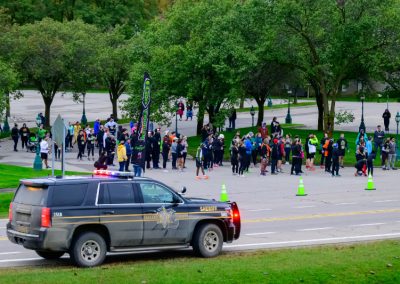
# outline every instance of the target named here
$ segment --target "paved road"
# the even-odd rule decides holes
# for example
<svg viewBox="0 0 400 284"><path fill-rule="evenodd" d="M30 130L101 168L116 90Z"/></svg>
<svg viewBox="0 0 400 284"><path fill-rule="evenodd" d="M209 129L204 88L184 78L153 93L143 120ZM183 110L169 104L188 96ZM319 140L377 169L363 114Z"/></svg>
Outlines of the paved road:
<svg viewBox="0 0 400 284"><path fill-rule="evenodd" d="M230 199L237 201L241 210L243 228L240 239L233 243L224 245L224 252L236 250L243 250L350 242L374 240L400 237L400 200L399 187L395 185L398 180L398 172L376 170L374 179L377 191L364 191L367 182L366 178L353 176L353 170L349 168L342 170L342 178L333 178L321 171L307 173L303 176L306 191L309 196L301 197L295 196L299 177L291 176L286 173L275 176L260 177L254 168L246 178L241 178L232 176L228 167L221 167L210 173L210 180L194 181L192 170L181 173L156 171L148 171L147 176L156 177L162 181L173 186L178 189L185 185L188 189L187 195L208 198L218 198L221 184L226 183ZM12 244L5 237L5 220L0 220L0 267L31 265L70 265L67 254L61 261L51 262L40 259L35 253ZM125 259L157 258L167 256L192 256L190 251L182 251L174 253L127 254L110 256L107 262L119 262ZM189 162L188 167L193 169L193 164Z"/></svg>

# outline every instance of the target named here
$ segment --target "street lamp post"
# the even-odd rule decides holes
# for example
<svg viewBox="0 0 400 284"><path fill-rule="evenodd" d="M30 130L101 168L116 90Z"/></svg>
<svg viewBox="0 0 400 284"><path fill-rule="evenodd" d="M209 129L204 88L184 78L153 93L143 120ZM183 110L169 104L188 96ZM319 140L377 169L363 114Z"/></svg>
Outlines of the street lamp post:
<svg viewBox="0 0 400 284"><path fill-rule="evenodd" d="M254 119L255 111L253 106L251 106L250 112L252 119L252 127L254 127Z"/></svg>
<svg viewBox="0 0 400 284"><path fill-rule="evenodd" d="M3 128L3 132L7 133L10 132L10 126L9 128L8 118L6 114L4 123Z"/></svg>
<svg viewBox="0 0 400 284"><path fill-rule="evenodd" d="M82 92L83 102L83 112L81 120L81 122L84 128L86 126L87 122L87 118L85 114L85 95L87 94L83 93Z"/></svg>
<svg viewBox="0 0 400 284"><path fill-rule="evenodd" d="M366 126L365 128L364 117L364 104L365 96L363 93L360 98L362 103L362 111L361 122L359 128L359 132L362 129L364 132L365 134Z"/></svg>
<svg viewBox="0 0 400 284"><path fill-rule="evenodd" d="M389 94L387 94L387 108L385 109L389 109L388 102L389 104Z"/></svg>
<svg viewBox="0 0 400 284"><path fill-rule="evenodd" d="M286 124L291 124L292 122L292 118L290 112L290 96L292 93L292 91L290 90L287 91L288 95L288 108L287 115L285 121Z"/></svg>
<svg viewBox="0 0 400 284"><path fill-rule="evenodd" d="M36 152L33 165L33 169L38 170L42 170L42 161L40 155L40 143L38 143L36 147Z"/></svg>
<svg viewBox="0 0 400 284"><path fill-rule="evenodd" d="M175 134L177 138L178 136L178 117L177 119L179 107L178 103L176 103L176 117Z"/></svg>
<svg viewBox="0 0 400 284"><path fill-rule="evenodd" d="M398 111L395 117L395 120L397 125L396 138L397 153L396 158L397 162L400 158L400 154L399 143L398 141L400 140L398 139L399 133L399 128L400 118L400 114Z"/></svg>

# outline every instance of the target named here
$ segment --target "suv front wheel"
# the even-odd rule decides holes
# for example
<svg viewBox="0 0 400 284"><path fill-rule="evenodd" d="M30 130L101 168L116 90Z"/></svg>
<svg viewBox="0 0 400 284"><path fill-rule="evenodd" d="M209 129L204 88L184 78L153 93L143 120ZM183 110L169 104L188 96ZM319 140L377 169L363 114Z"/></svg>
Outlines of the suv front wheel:
<svg viewBox="0 0 400 284"><path fill-rule="evenodd" d="M92 232L84 232L77 236L71 247L70 254L71 258L76 265L82 267L91 267L96 266L102 264L106 256L106 249L107 247L103 237L96 233Z"/></svg>
<svg viewBox="0 0 400 284"><path fill-rule="evenodd" d="M192 246L195 253L200 256L208 258L218 256L222 249L223 239L221 229L217 225L213 224L202 224L196 231L194 235Z"/></svg>
<svg viewBox="0 0 400 284"><path fill-rule="evenodd" d="M57 259L64 255L64 252L60 252L46 251L41 251L37 250L36 253L41 257L45 259L47 259L52 260Z"/></svg>

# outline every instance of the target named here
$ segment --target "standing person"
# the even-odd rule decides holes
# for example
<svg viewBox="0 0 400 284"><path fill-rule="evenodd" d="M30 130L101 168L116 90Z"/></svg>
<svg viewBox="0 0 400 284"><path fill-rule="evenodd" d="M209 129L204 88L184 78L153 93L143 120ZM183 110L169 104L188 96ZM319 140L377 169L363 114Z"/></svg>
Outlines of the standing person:
<svg viewBox="0 0 400 284"><path fill-rule="evenodd" d="M390 170L389 160L390 142L390 138L387 138L383 144L381 149L382 165L382 169L385 170Z"/></svg>
<svg viewBox="0 0 400 284"><path fill-rule="evenodd" d="M262 140L266 139L267 138L269 134L267 125L264 121L261 126L258 129L258 131L261 135Z"/></svg>
<svg viewBox="0 0 400 284"><path fill-rule="evenodd" d="M318 139L315 134L311 134L308 140L308 162L309 170L313 171L315 170L314 163L315 156L318 144Z"/></svg>
<svg viewBox="0 0 400 284"><path fill-rule="evenodd" d="M281 128L280 124L277 120L277 117L273 117L273 119L271 123L271 132L272 138L276 138L274 137L281 135Z"/></svg>
<svg viewBox="0 0 400 284"><path fill-rule="evenodd" d="M271 151L271 149L268 142L268 138L265 138L261 146L260 151L261 160L260 165L260 175L261 175L265 176L268 171L267 169L268 161Z"/></svg>
<svg viewBox="0 0 400 284"><path fill-rule="evenodd" d="M285 149L284 147L285 153L285 164L290 164L290 154L292 145L292 141L291 136L290 134L287 134L285 138Z"/></svg>
<svg viewBox="0 0 400 284"><path fill-rule="evenodd" d="M41 123L42 125L42 121L41 117L42 113L38 113L38 114L35 119L37 126L38 127L40 127Z"/></svg>
<svg viewBox="0 0 400 284"><path fill-rule="evenodd" d="M199 175L200 170L201 170L203 177L203 179L208 179L208 177L205 173L203 164L204 158L203 152L204 146L203 142L197 149L196 151L196 155L195 159L196 163L196 177L194 177L198 180L202 179L201 178Z"/></svg>
<svg viewBox="0 0 400 284"><path fill-rule="evenodd" d="M126 153L125 141L124 140L120 140L122 141L119 141L119 144L117 148L117 156L119 164L119 171L123 172L125 168L125 164L128 159Z"/></svg>
<svg viewBox="0 0 400 284"><path fill-rule="evenodd" d="M341 132L340 137L337 141L339 153L339 166L342 168L344 168L344 159L346 151L348 148L348 143L346 139L345 138L344 133L342 133Z"/></svg>
<svg viewBox="0 0 400 284"><path fill-rule="evenodd" d="M332 167L331 174L332 172L332 177L336 176L335 175L335 173L337 177L340 177L339 170L339 164L340 150L337 142L333 144L332 155Z"/></svg>
<svg viewBox="0 0 400 284"><path fill-rule="evenodd" d="M333 139L327 139L325 143L323 147L324 147L325 163L325 172L329 173L331 172L332 156L333 143Z"/></svg>
<svg viewBox="0 0 400 284"><path fill-rule="evenodd" d="M94 128L94 134L96 137L100 129L101 123L99 118L98 117L94 123L93 130Z"/></svg>
<svg viewBox="0 0 400 284"><path fill-rule="evenodd" d="M162 146L162 151L163 163L163 167L164 171L166 171L166 167L171 146L169 142L169 138L167 134L166 134L163 139Z"/></svg>
<svg viewBox="0 0 400 284"><path fill-rule="evenodd" d="M131 162L133 166L134 176L136 177L140 177L142 174L141 160L139 156L137 151L133 151L132 154L132 158Z"/></svg>
<svg viewBox="0 0 400 284"><path fill-rule="evenodd" d="M70 121L69 124L67 137L68 137L66 148L68 148L68 147L72 149L73 147L74 131L74 126Z"/></svg>
<svg viewBox="0 0 400 284"><path fill-rule="evenodd" d="M278 141L278 150L277 167L277 172L279 172L283 173L282 162L282 160L285 154L284 147L284 142L281 136L280 138L279 136Z"/></svg>
<svg viewBox="0 0 400 284"><path fill-rule="evenodd" d="M384 121L384 125L386 133L387 132L389 132L389 126L391 115L391 114L388 109L386 109L383 114L382 117Z"/></svg>
<svg viewBox="0 0 400 284"><path fill-rule="evenodd" d="M90 154L92 154L92 158L94 162L95 159L94 157L94 153L95 143L96 137L94 133L94 132L93 128L89 133L87 137L87 146L88 160L90 160Z"/></svg>
<svg viewBox="0 0 400 284"><path fill-rule="evenodd" d="M172 144L171 145L172 164L172 169L175 170L177 169L177 150L178 142L178 138L175 137L173 140Z"/></svg>
<svg viewBox="0 0 400 284"><path fill-rule="evenodd" d="M14 126L11 130L11 136L14 142L14 151L17 152L18 150L17 151L17 146L19 138L19 132L18 125L16 124L14 124Z"/></svg>
<svg viewBox="0 0 400 284"><path fill-rule="evenodd" d="M295 138L293 142L291 151L292 153L292 157L291 174L292 176L295 172L296 175L300 175L300 170L299 163L301 163L301 147L299 144L299 139L297 138Z"/></svg>
<svg viewBox="0 0 400 284"><path fill-rule="evenodd" d="M146 169L150 169L151 168L150 163L152 159L153 145L153 136L151 131L150 130L147 134L147 138L145 142L145 151Z"/></svg>
<svg viewBox="0 0 400 284"><path fill-rule="evenodd" d="M77 138L79 134L81 129L81 125L80 125L79 121L75 121L77 122L74 125L74 132L73 130L74 136L74 140L73 144L76 144L77 142Z"/></svg>
<svg viewBox="0 0 400 284"><path fill-rule="evenodd" d="M37 132L37 134L39 142L45 138L46 136L47 131L44 129L44 125L42 124L41 124Z"/></svg>
<svg viewBox="0 0 400 284"><path fill-rule="evenodd" d="M246 147L245 165L245 171L248 173L251 160L252 149L252 145L251 141L252 133L250 132L246 137L244 143L245 149Z"/></svg>
<svg viewBox="0 0 400 284"><path fill-rule="evenodd" d="M238 174L239 164L239 150L236 142L233 141L232 143L231 152L231 159L232 173L233 175L237 175Z"/></svg>
<svg viewBox="0 0 400 284"><path fill-rule="evenodd" d="M232 107L230 115L228 119L229 119L229 128L232 128L230 129L235 130L235 122L237 118L237 115L236 110L237 109L233 108Z"/></svg>
<svg viewBox="0 0 400 284"><path fill-rule="evenodd" d="M320 164L320 168L324 168L325 162L325 155L323 146L324 146L327 139L329 139L328 137L328 133L325 132L323 137L320 141L320 149L321 157Z"/></svg>
<svg viewBox="0 0 400 284"><path fill-rule="evenodd" d="M177 108L177 113L179 116L179 120L182 121L182 117L184 112L185 107L184 106L184 102L183 104L182 100L179 100L177 107L178 109Z"/></svg>
<svg viewBox="0 0 400 284"><path fill-rule="evenodd" d="M125 164L125 171L128 172L129 170L129 166L132 154L132 148L130 142L130 141L128 138L125 143L126 152L126 156L127 158Z"/></svg>
<svg viewBox="0 0 400 284"><path fill-rule="evenodd" d="M83 131L84 130L80 130L76 139L76 141L78 148L78 152L77 159L82 160L85 144L84 136Z"/></svg>
<svg viewBox="0 0 400 284"><path fill-rule="evenodd" d="M367 163L368 177L369 175L373 176L373 163L376 156L375 151L371 150L373 151L369 154L367 154Z"/></svg>
<svg viewBox="0 0 400 284"><path fill-rule="evenodd" d="M102 125L101 124L98 132L96 136L97 145L99 149L99 155L104 152L104 139L103 141L104 135L104 126Z"/></svg>
<svg viewBox="0 0 400 284"><path fill-rule="evenodd" d="M273 142L271 149L271 175L275 175L277 174L276 169L277 171L277 161L279 156L279 152L278 139L274 137Z"/></svg>
<svg viewBox="0 0 400 284"><path fill-rule="evenodd" d="M27 128L26 123L23 123L23 126L19 129L19 133L21 138L21 144L23 150L25 146L28 153L28 145L27 145L30 133L30 131L28 127Z"/></svg>
<svg viewBox="0 0 400 284"><path fill-rule="evenodd" d="M374 133L374 138L375 150L377 154L378 152L378 150L380 150L384 141L385 136L385 132L381 129L381 125L378 125L376 131Z"/></svg>
<svg viewBox="0 0 400 284"><path fill-rule="evenodd" d="M44 162L46 168L51 168L48 165L48 158L49 148L48 139L47 137L43 139L42 140L40 143L40 150L42 162Z"/></svg>
<svg viewBox="0 0 400 284"><path fill-rule="evenodd" d="M161 143L161 137L160 133L161 129L160 128L156 128L158 129L155 129L153 137L153 145L152 143L153 150L152 154L153 162L153 168L158 169L160 169L159 164L160 157Z"/></svg>
<svg viewBox="0 0 400 284"><path fill-rule="evenodd" d="M365 144L366 150L368 155L370 155L373 151L372 140L372 136L369 136ZM375 160L375 157L374 158Z"/></svg>
<svg viewBox="0 0 400 284"><path fill-rule="evenodd" d="M183 168L186 168L186 161L188 148L189 146L187 141L187 137L185 136L184 135L182 139L183 153L182 151L183 155Z"/></svg>
<svg viewBox="0 0 400 284"><path fill-rule="evenodd" d="M182 139L180 139L178 140L177 149L177 167L180 172L184 171L183 170L183 148L184 148L182 144Z"/></svg>
<svg viewBox="0 0 400 284"><path fill-rule="evenodd" d="M115 136L117 128L117 124L112 117L110 117L108 122L105 125L106 128L108 128L111 135Z"/></svg>
<svg viewBox="0 0 400 284"><path fill-rule="evenodd" d="M239 154L239 177L244 177L244 170L245 170L247 165L246 158L246 148L242 140L241 139L238 146Z"/></svg>
<svg viewBox="0 0 400 284"><path fill-rule="evenodd" d="M189 117L192 122L193 114L193 107L191 103L192 102L188 102L186 108L186 121L188 121Z"/></svg>
<svg viewBox="0 0 400 284"><path fill-rule="evenodd" d="M388 161L389 167L390 168L393 170L397 170L397 168L395 167L397 152L397 145L394 137L391 137L389 143Z"/></svg>

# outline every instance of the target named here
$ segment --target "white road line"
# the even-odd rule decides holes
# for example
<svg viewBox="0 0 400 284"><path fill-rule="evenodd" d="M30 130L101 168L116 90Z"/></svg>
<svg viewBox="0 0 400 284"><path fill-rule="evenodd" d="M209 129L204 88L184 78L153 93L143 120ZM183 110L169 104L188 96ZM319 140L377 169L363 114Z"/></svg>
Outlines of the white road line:
<svg viewBox="0 0 400 284"><path fill-rule="evenodd" d="M375 203L381 203L392 202L396 202L400 200L379 200L377 201L372 201Z"/></svg>
<svg viewBox="0 0 400 284"><path fill-rule="evenodd" d="M265 235L270 234L274 234L277 232L263 232L261 233L253 233L245 234L246 236L250 236Z"/></svg>
<svg viewBox="0 0 400 284"><path fill-rule="evenodd" d="M322 227L320 228L316 228L300 229L295 231L311 231L324 230L333 229L333 227Z"/></svg>
<svg viewBox="0 0 400 284"><path fill-rule="evenodd" d="M236 248L243 247L262 246L275 245L296 244L300 244L320 242L335 241L357 240L358 239L367 239L382 238L399 237L400 233L388 233L388 234L366 235L353 236L341 237L328 238L312 239L301 240L289 241L274 242L256 243L245 244L231 245L225 245L224 248Z"/></svg>
<svg viewBox="0 0 400 284"><path fill-rule="evenodd" d="M349 202L347 203L343 203L333 204L337 206L344 205L353 205L358 203L356 202Z"/></svg>
<svg viewBox="0 0 400 284"><path fill-rule="evenodd" d="M300 206L294 207L292 208L300 209L304 208L308 208L317 207L312 205L311 205L309 206Z"/></svg>
<svg viewBox="0 0 400 284"><path fill-rule="evenodd" d="M4 255L15 254L19 254L23 252L1 252L0 255Z"/></svg>
<svg viewBox="0 0 400 284"><path fill-rule="evenodd" d="M368 226L372 226L383 225L387 223L368 223L366 224L360 224L354 225L350 225L350 227L357 227Z"/></svg>
<svg viewBox="0 0 400 284"><path fill-rule="evenodd" d="M267 208L265 209L259 209L247 210L250 212L267 211L271 211L272 209Z"/></svg>
<svg viewBox="0 0 400 284"><path fill-rule="evenodd" d="M9 262L13 262L26 261L41 260L45 260L42 258L25 258L21 259L12 259L0 260L0 263Z"/></svg>

